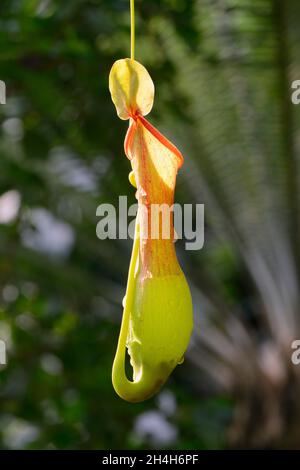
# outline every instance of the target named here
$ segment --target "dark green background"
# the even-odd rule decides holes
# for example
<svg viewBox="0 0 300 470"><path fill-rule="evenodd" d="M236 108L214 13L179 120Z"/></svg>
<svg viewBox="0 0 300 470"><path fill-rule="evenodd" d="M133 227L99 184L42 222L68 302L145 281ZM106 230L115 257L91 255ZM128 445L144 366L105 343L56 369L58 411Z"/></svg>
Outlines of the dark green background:
<svg viewBox="0 0 300 470"><path fill-rule="evenodd" d="M0 225L0 337L8 343L8 364L0 370L0 448L68 449L165 448L191 449L241 447L271 448L300 447L300 367L291 363L291 341L300 338L299 317L299 108L291 103L291 82L300 78L300 4L298 0L136 0L137 39L136 58L147 67L156 85L156 103L149 119L182 150L186 163L178 176L176 202L205 203L205 248L200 251L185 251L182 243L178 243L178 254L191 285L195 308L195 332L184 364L177 369L160 395L142 404L130 405L117 398L109 378L118 335L132 241L96 239L96 207L105 201L116 205L120 194L134 202L134 192L128 181L129 163L122 150L127 124L118 119L108 91L108 75L114 60L129 56L129 0L0 0L0 78L7 84L7 104L0 106L1 133L0 195L9 191L6 202L19 195L21 202L16 218ZM5 203L3 197L0 201L0 217Z"/></svg>

